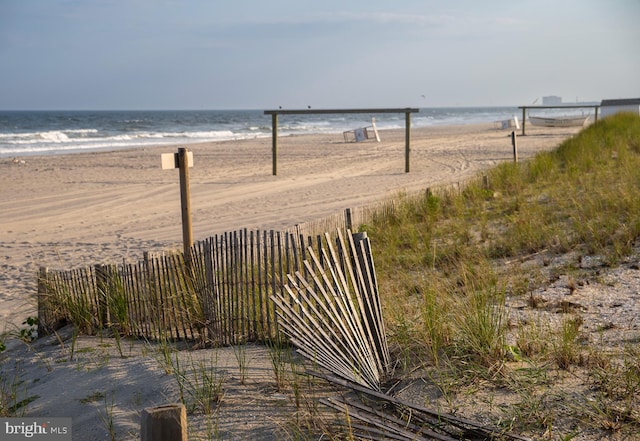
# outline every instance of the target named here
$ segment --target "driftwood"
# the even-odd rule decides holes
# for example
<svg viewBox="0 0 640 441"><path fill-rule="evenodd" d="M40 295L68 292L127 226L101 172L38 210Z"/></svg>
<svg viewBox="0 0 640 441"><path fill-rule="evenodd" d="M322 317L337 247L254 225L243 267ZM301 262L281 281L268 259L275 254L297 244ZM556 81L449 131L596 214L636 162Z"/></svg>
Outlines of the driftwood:
<svg viewBox="0 0 640 441"><path fill-rule="evenodd" d="M284 291L275 293L272 297L281 327L301 354L312 362L327 369L341 377L379 391L380 383L390 370L390 359L380 305L374 267L366 234L353 235L347 229L347 240L338 230L335 248L329 235L325 233L326 247L321 248L318 256L311 247L307 250L309 258L303 262L304 269L288 275Z"/></svg>
<svg viewBox="0 0 640 441"><path fill-rule="evenodd" d="M433 410L368 388L361 385L330 374L308 371L307 374L324 379L333 384L355 392L358 397L348 400L344 397L338 398L320 399L321 403L349 416L349 430L360 439L371 440L393 439L398 440L440 440L444 441L465 440L508 440L531 441L527 438L507 433L502 430L472 420Z"/></svg>

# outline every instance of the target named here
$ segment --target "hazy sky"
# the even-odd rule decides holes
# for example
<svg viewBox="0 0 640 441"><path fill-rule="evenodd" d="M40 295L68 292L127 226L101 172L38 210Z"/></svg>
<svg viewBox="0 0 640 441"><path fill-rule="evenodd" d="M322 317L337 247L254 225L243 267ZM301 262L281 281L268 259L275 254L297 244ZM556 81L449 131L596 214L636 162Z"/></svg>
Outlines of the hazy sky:
<svg viewBox="0 0 640 441"><path fill-rule="evenodd" d="M317 107L406 107L526 105L546 95L559 95L566 101L640 97L640 0L365 0L0 0L0 109L255 109Z"/></svg>

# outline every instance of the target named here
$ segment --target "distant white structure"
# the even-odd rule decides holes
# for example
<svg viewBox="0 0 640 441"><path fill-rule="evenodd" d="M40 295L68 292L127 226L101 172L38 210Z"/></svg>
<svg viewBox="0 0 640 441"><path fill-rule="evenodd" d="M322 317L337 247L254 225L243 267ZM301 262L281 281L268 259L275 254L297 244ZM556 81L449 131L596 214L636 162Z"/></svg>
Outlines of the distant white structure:
<svg viewBox="0 0 640 441"><path fill-rule="evenodd" d="M634 98L632 99L614 99L602 100L600 107L600 116L605 117L621 112L632 112L636 114L640 114L640 98Z"/></svg>
<svg viewBox="0 0 640 441"><path fill-rule="evenodd" d="M345 142L358 142L363 141L369 139L375 138L377 142L380 142L380 137L376 125L375 118L372 118L372 122L371 126L367 127L359 128L343 132Z"/></svg>
<svg viewBox="0 0 640 441"><path fill-rule="evenodd" d="M520 125L517 117L515 116L511 119L496 121L494 123L494 128L497 129L508 129L515 128L519 130L520 129Z"/></svg>
<svg viewBox="0 0 640 441"><path fill-rule="evenodd" d="M559 96L546 96L542 98L542 105L545 106L551 106L562 105L562 98Z"/></svg>

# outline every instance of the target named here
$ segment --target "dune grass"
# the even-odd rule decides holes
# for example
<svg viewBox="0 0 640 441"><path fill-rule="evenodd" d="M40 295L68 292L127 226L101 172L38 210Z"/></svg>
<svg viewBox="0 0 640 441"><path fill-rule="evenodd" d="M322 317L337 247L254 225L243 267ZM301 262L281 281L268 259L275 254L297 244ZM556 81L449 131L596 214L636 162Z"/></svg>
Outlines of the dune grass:
<svg viewBox="0 0 640 441"><path fill-rule="evenodd" d="M511 323L503 303L508 296L528 297L529 308L537 307L533 292L563 274L572 286L575 263L588 256L597 256L605 266L614 266L633 252L640 233L640 117L623 113L593 124L552 151L543 153L524 163L502 163L461 190L428 191L419 195L399 195L393 209L362 226L375 245L376 268L391 341L406 369L421 366L449 384L467 385L481 378L488 388L506 387L521 398L511 412L534 413L536 417L511 414L511 425L540 435L558 423L555 414L577 421L578 428L592 424L603 430L634 433L640 429L640 415L629 404L639 405L640 382L636 382L640 366L638 351L602 351L580 343L580 313L568 314L559 326L543 323ZM571 412L566 405L561 414L552 404L553 383L538 381L579 365L600 384L617 383L600 388L602 400L574 400ZM506 263L523 260L538 256L543 263L535 270ZM525 363L536 375L522 377L521 372L504 368L511 362ZM589 354L599 353L598 363L584 363ZM612 399L615 390L624 390L619 400ZM628 379L620 386L620 378ZM522 390L528 391L525 401Z"/></svg>

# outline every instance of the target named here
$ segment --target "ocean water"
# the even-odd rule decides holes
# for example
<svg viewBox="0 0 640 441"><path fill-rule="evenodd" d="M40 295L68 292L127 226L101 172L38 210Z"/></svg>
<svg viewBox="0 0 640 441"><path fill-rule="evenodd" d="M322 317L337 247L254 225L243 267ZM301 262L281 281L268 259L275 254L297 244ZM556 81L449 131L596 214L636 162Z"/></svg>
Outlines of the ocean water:
<svg viewBox="0 0 640 441"><path fill-rule="evenodd" d="M221 140L237 140L271 136L271 115L264 115L263 110L210 110L206 111L0 111L0 157L16 157L32 155L55 154L163 145L189 144ZM291 134L336 133L370 125L371 118L375 116L378 129L404 128L404 114L329 114L325 115L279 115L278 136L286 136ZM476 107L472 108L422 108L419 113L412 114L412 127L482 123L502 120L521 115L521 111L515 107Z"/></svg>

